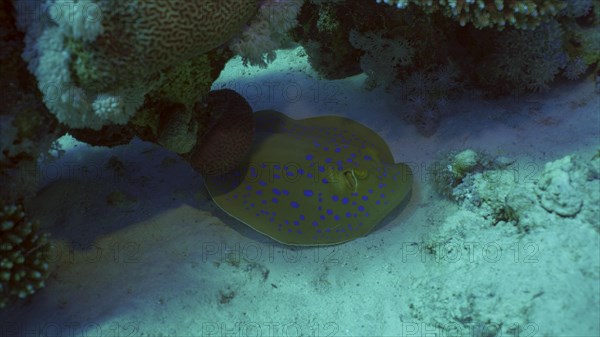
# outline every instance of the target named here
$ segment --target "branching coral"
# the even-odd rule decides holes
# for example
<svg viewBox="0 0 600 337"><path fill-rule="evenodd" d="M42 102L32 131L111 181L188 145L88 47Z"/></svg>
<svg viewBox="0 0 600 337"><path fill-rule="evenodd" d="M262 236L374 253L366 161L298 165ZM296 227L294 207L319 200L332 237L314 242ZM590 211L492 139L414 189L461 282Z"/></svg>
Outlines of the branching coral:
<svg viewBox="0 0 600 337"><path fill-rule="evenodd" d="M287 34L290 29L297 25L297 17L304 0L265 0L262 4L257 14L252 21L244 30L241 34L232 40L229 45L234 52L242 57L244 65L249 65L258 66L264 68L276 58L275 50L283 46L289 39Z"/></svg>
<svg viewBox="0 0 600 337"><path fill-rule="evenodd" d="M37 290L45 286L44 281L48 275L47 251L49 246L46 236L37 232L37 226L27 218L21 204L11 204L0 207L0 307L6 306L9 302L18 298L23 299L31 295Z"/></svg>
<svg viewBox="0 0 600 337"><path fill-rule="evenodd" d="M461 27L471 22L477 28L495 27L501 29L507 26L513 26L519 28L532 28L553 17L566 7L566 1L552 0L441 0L437 1L427 0L378 0L375 2L394 5L399 8L406 8L410 3L423 8L426 12L430 13L438 11L460 23Z"/></svg>
<svg viewBox="0 0 600 337"><path fill-rule="evenodd" d="M411 64L414 51L409 42L402 38L388 39L382 36L381 33L370 32L362 33L362 34L354 30L350 32L349 39L352 45L356 48L364 51L364 55L361 58L360 62L362 70L366 73L368 77L365 83L365 89L373 89L378 86L388 87L395 79L401 66L407 66Z"/></svg>
<svg viewBox="0 0 600 337"><path fill-rule="evenodd" d="M380 85L394 93L398 108L407 120L415 124L422 135L433 135L449 107L448 100L454 97L467 86L473 86L486 95L546 91L556 76L561 74L570 79L577 78L587 70L588 66L598 61L598 25L590 11L590 5L598 18L595 2L582 0L572 2L529 0L425 0L383 1L389 4L396 4L401 10L389 6L377 5L376 1L365 2L359 1L314 1L304 6L300 16L301 26L294 30L294 36L304 47L314 69L329 79L352 75L347 69L354 70L357 62L368 77L364 85L368 90ZM353 50L339 41L346 38Z"/></svg>
<svg viewBox="0 0 600 337"><path fill-rule="evenodd" d="M437 67L433 70L426 72L421 70L412 72L405 81L393 88L400 103L404 118L408 121L415 124L419 133L425 136L432 136L437 130L443 115L447 114L448 110L448 100L462 89L459 79L460 70L453 62L448 64Z"/></svg>
<svg viewBox="0 0 600 337"><path fill-rule="evenodd" d="M563 47L563 31L558 21L552 20L540 26L534 30L512 30L500 33L496 38L496 49L490 56L490 61L487 65L491 71L490 78L490 84L498 88L506 86L515 91L543 91L548 90L549 84L554 78L567 64L568 56Z"/></svg>

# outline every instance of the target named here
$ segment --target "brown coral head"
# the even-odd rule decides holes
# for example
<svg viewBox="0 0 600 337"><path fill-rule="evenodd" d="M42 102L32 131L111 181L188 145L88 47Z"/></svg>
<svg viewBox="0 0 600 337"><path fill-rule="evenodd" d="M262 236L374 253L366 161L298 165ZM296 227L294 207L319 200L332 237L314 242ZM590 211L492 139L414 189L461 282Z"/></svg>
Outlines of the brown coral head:
<svg viewBox="0 0 600 337"><path fill-rule="evenodd" d="M210 119L207 132L199 137L196 147L192 150L189 160L193 168L204 175L219 175L229 172L237 167L241 162L252 144L254 136L254 122L252 109L248 103L241 95L230 89L223 89L210 92L207 98L207 108Z"/></svg>

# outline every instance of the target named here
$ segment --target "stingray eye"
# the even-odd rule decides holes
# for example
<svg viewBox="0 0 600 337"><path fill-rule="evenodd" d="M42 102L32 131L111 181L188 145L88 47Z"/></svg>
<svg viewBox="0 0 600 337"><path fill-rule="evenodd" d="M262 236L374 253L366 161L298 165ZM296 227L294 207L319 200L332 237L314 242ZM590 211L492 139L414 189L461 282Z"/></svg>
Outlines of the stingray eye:
<svg viewBox="0 0 600 337"><path fill-rule="evenodd" d="M356 191L358 184L358 182L353 170L345 170L343 173L343 178L348 188L353 191Z"/></svg>
<svg viewBox="0 0 600 337"><path fill-rule="evenodd" d="M354 174L358 179L363 180L367 178L368 176L368 171L365 169L356 169L355 171L354 169Z"/></svg>

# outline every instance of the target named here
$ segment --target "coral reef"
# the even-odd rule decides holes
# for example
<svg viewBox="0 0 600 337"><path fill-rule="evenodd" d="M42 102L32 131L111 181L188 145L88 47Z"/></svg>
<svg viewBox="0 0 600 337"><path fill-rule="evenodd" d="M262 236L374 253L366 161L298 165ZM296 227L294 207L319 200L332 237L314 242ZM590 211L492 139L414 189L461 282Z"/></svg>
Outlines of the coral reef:
<svg viewBox="0 0 600 337"><path fill-rule="evenodd" d="M420 8L414 6L401 10L387 6L380 6L372 2L351 1L341 2L312 2L304 5L299 17L300 25L294 31L294 38L303 45L313 67L324 77L334 79L356 74L361 69L367 76L363 88L369 91L382 86L399 99L398 107L407 121L414 123L422 134L428 136L434 134L446 108L446 102L460 87L458 79L460 73L457 63L451 62L450 56L459 48L456 33L458 25L439 14L426 15Z"/></svg>
<svg viewBox="0 0 600 337"><path fill-rule="evenodd" d="M490 70L486 78L490 86L502 89L522 92L526 90L536 92L547 91L552 80L567 64L569 57L563 47L564 36L563 31L558 21L552 20L532 30L516 30L512 29L501 33L494 34L495 46L494 51L488 55L488 61L484 61L483 67Z"/></svg>
<svg viewBox="0 0 600 337"><path fill-rule="evenodd" d="M56 140L64 131L58 125L56 118L50 114L42 102L36 88L35 78L28 72L26 64L21 57L23 50L23 35L17 29L13 15L14 9L11 1L0 3L0 91L5 99L0 100L0 200L7 202L13 202L23 197L32 195L36 191L39 174L37 161L39 157L48 153Z"/></svg>
<svg viewBox="0 0 600 337"><path fill-rule="evenodd" d="M600 157L588 158L571 155L546 164L539 179L519 174L515 168L490 170L466 175L457 194L460 206L423 237L428 254L424 257L432 262L428 271L413 284L414 289L428 289L435 297L421 298L409 295L408 304L415 319L443 330L445 334L471 334L479 336L489 336L514 333L514 328L547 319L549 314L559 320L565 317L565 311L560 309L548 312L548 308L573 306L575 302L583 308L597 306L598 298L589 296L597 290L599 258L596 249L582 249L582 247L596 247L600 230L600 210L597 206L600 201ZM544 326L545 335L563 335L584 324L583 331L592 331L597 325L595 318L590 316L591 321L579 322L566 329L563 323ZM547 277L549 271L556 270L556 266L562 266L565 277L580 288L572 296L564 297L564 283ZM569 321L581 313L570 313ZM564 188L566 194L556 193ZM543 252L561 252L548 255ZM517 279L523 282L505 282ZM468 274L468 281L463 277Z"/></svg>
<svg viewBox="0 0 600 337"><path fill-rule="evenodd" d="M470 149L467 149L457 153L453 152L447 153L443 155L435 162L431 166L429 173L434 190L444 197L452 198L453 189L460 184L467 173L474 172L477 168L481 169L483 166L481 162L482 158L482 155Z"/></svg>
<svg viewBox="0 0 600 337"><path fill-rule="evenodd" d="M589 223L599 232L600 226L596 219L600 216L600 211L591 205L597 205L600 200L600 157L588 159L572 156L567 156L555 161L546 164L538 179L530 179L519 176L517 171L509 169L496 167L489 170L469 174L454 188L452 193L455 199L467 209L474 210L497 223L502 222L510 222L518 226L519 230L527 231L545 224L541 217L551 216L563 218L576 218Z"/></svg>
<svg viewBox="0 0 600 337"><path fill-rule="evenodd" d="M546 91L559 74L570 80L580 78L594 63L598 64L598 7L596 3L586 0L572 2L527 0L515 1L383 1L398 6L383 6L374 1L313 1L304 4L299 16L300 25L293 31L294 39L303 45L312 66L324 77L334 79L354 75L359 67L367 76L363 87L369 91L381 85L395 97L398 109L406 120L414 124L422 135L429 136L434 134L451 106L448 102L460 95L465 88L473 88L487 96Z"/></svg>
<svg viewBox="0 0 600 337"><path fill-rule="evenodd" d="M87 90L74 84L75 80L70 72L71 66L71 57L67 50L62 31L57 27L48 27L36 41L35 48L39 48L40 57L36 62L29 60L31 69L38 80L38 88L42 92L44 103L60 122L75 128L82 128L87 127L98 130L104 125L112 123L125 124L142 103L145 90L139 83L120 92L113 91L95 94L92 90Z"/></svg>
<svg viewBox="0 0 600 337"><path fill-rule="evenodd" d="M160 83L157 88L148 94L155 100L162 100L180 103L190 107L194 105L196 101L203 99L207 95L210 90L212 83L221 71L222 67L214 67L214 61L222 57L221 53L215 52L209 52L189 59L176 65L159 72L161 78ZM224 65L225 61L220 62Z"/></svg>
<svg viewBox="0 0 600 337"><path fill-rule="evenodd" d="M176 67L181 63L203 54L221 45L241 31L243 25L255 15L258 9L258 1L218 1L200 2L152 0L128 4L115 0L100 2L82 0L65 7L62 0L49 0L49 3L35 2L17 2L17 10L20 27L26 34L27 47L24 56L29 64L29 69L36 77L46 105L59 121L73 128L88 128L96 130L107 124L126 124L142 105L146 94L160 86L161 75L156 73L171 66ZM67 11L53 16L44 12L52 6ZM186 94L195 88L187 88L177 93ZM179 68L192 67L195 64L184 64ZM161 78L172 82L174 78ZM38 13L49 15L30 15Z"/></svg>
<svg viewBox="0 0 600 337"><path fill-rule="evenodd" d="M39 289L44 287L44 281L48 276L47 250L49 246L46 235L38 233L37 226L27 218L21 204L13 204L7 205L3 204L0 210L0 309L16 299L23 299L31 295Z"/></svg>
<svg viewBox="0 0 600 337"><path fill-rule="evenodd" d="M68 132L71 136L80 141L93 146L105 146L110 147L127 144L132 140L135 135L135 133L133 129L127 125L120 125L111 124L102 126L99 130L95 130L88 128L79 129L75 128L70 128Z"/></svg>
<svg viewBox="0 0 600 337"><path fill-rule="evenodd" d="M448 104L450 99L455 97L462 89L462 85L459 79L460 71L454 63L451 63L437 67L429 72L419 70L415 71L408 76L406 80L392 88L392 92L397 93L401 111L405 120L415 124L419 133L427 137L432 135L436 132L441 120L442 116L448 114L449 110Z"/></svg>
<svg viewBox="0 0 600 337"><path fill-rule="evenodd" d="M427 13L440 12L456 21L462 26L471 23L477 28L485 28L492 27L501 29L507 26L513 26L517 28L531 28L535 27L546 20L560 13L566 6L567 2L556 0L518 0L514 1L496 0L456 0L442 1L420 0L377 0L376 3L384 3L394 5L398 8L404 8L412 4L423 8ZM585 7L585 5L569 6L573 12L582 12L578 7Z"/></svg>
<svg viewBox="0 0 600 337"><path fill-rule="evenodd" d="M251 65L266 68L267 64L273 61L276 57L276 50L286 45L289 41L288 31L297 25L297 17L304 0L263 0L258 11L258 12L243 31L229 42L230 49L242 57L243 65Z"/></svg>
<svg viewBox="0 0 600 337"><path fill-rule="evenodd" d="M339 3L325 2L321 3L314 0L305 2L298 16L298 26L291 31L293 38L303 46L313 69L327 79L337 79L355 75L361 72L358 60L363 53L353 47L349 40L349 34L352 29L364 30L363 26L368 23L381 11L380 6L376 6L372 3L363 1L350 4L346 2ZM357 12L362 13L368 17L358 18Z"/></svg>
<svg viewBox="0 0 600 337"><path fill-rule="evenodd" d="M232 90L223 89L210 92L206 104L210 119L206 134L200 137L195 147L191 152L188 159L194 169L204 175L218 175L232 170L241 162L252 143L254 135L254 125L252 109L243 97Z"/></svg>
<svg viewBox="0 0 600 337"><path fill-rule="evenodd" d="M398 72L397 68L410 65L414 54L414 49L407 40L401 37L394 39L388 39L381 36L381 32L377 33L369 32L362 33L352 30L349 35L349 39L353 47L362 50L364 53L360 60L361 69L367 76L365 83L365 88L372 89L379 86L388 87L395 79Z"/></svg>
<svg viewBox="0 0 600 337"><path fill-rule="evenodd" d="M102 32L89 44L84 49L92 56L87 58L92 62L84 64L85 69L96 71L95 81L91 83L80 82L83 87L95 87L99 90L112 90L116 87L128 87L132 81L145 78L152 73L206 52L220 45L238 33L244 25L255 15L258 8L258 1L217 1L213 0L200 2L179 0L171 1L157 0L137 2L129 4L114 0L96 3L100 12L99 22L102 26Z"/></svg>
<svg viewBox="0 0 600 337"><path fill-rule="evenodd" d="M226 62L234 54L226 51L216 49L210 52L191 58L175 66L170 67L158 72L157 86L147 94L146 101L131 120L130 126L140 138L163 145L179 154L188 152L194 145L198 137L202 135L206 130L208 118L207 112L201 108L206 100L212 84L219 75ZM185 116L174 116L179 111Z"/></svg>

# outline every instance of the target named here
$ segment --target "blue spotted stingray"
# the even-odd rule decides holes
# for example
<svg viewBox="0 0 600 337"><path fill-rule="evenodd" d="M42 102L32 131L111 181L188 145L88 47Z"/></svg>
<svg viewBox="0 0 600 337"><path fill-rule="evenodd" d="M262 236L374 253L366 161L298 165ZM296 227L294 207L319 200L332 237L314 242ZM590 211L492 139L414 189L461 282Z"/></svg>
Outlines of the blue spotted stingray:
<svg viewBox="0 0 600 337"><path fill-rule="evenodd" d="M412 183L412 172L406 164L394 163L392 155L386 143L375 132L363 125L350 119L334 116L314 117L296 121L274 110L255 112L256 129L255 141L245 160L239 169L224 175L204 177L207 189L217 205L226 212L256 230L282 243L290 245L326 245L337 244L365 236L390 213L410 198Z"/></svg>

